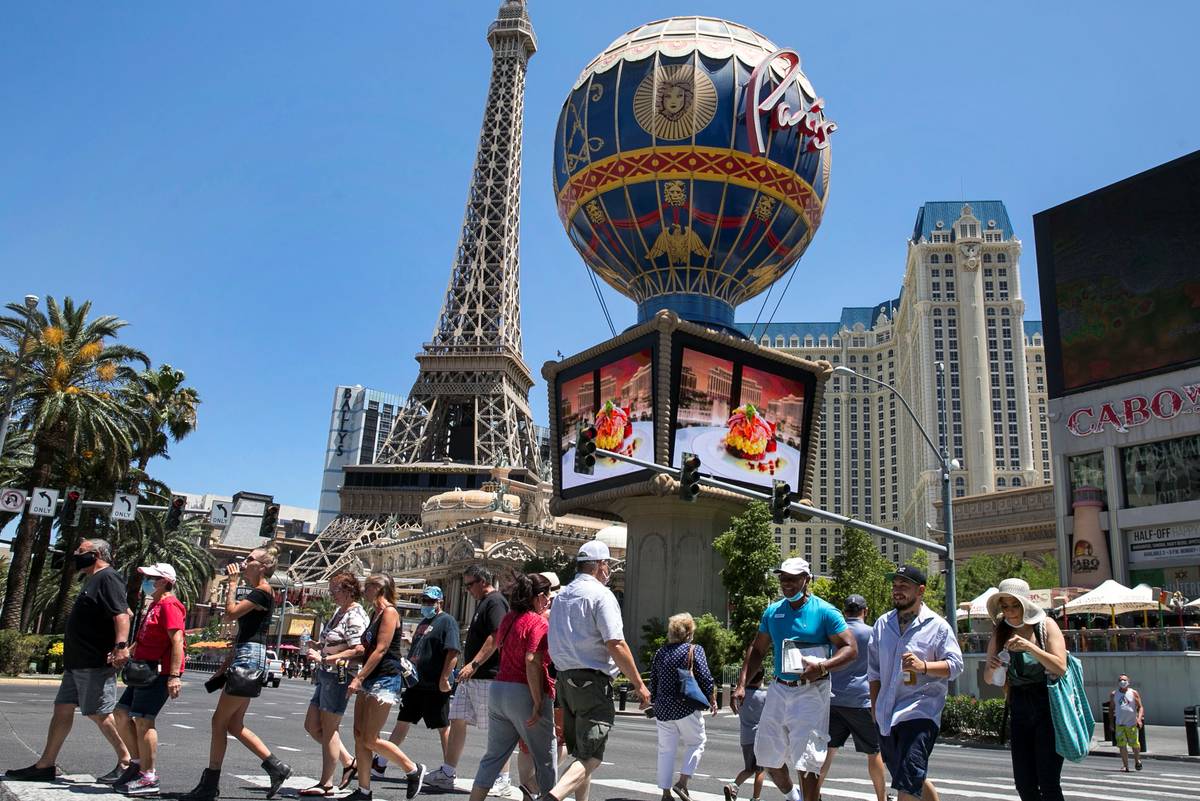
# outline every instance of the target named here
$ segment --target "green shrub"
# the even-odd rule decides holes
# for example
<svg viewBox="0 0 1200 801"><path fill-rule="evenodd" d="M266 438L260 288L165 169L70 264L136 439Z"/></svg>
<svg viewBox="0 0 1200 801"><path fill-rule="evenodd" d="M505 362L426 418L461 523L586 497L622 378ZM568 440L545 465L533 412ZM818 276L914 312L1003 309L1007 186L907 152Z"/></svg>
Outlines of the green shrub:
<svg viewBox="0 0 1200 801"><path fill-rule="evenodd" d="M41 664L45 660L50 641L50 637L39 635L27 635L11 630L0 630L0 673L12 675L26 672L31 661Z"/></svg>
<svg viewBox="0 0 1200 801"><path fill-rule="evenodd" d="M942 715L941 733L946 735L966 737L980 740L997 742L1001 741L1004 704L1003 699L992 699L981 701L971 696L949 696Z"/></svg>

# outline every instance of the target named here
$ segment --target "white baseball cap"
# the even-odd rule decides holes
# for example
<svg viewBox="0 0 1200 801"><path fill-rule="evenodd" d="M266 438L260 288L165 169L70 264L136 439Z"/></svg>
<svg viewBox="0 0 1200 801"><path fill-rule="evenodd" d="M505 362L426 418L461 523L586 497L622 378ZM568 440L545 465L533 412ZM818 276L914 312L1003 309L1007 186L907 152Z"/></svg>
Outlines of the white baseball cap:
<svg viewBox="0 0 1200 801"><path fill-rule="evenodd" d="M593 540L584 544L580 549L577 556L577 561L581 562L600 561L609 561L611 557L608 546L604 542Z"/></svg>
<svg viewBox="0 0 1200 801"><path fill-rule="evenodd" d="M561 581L556 573L552 571L544 571L539 574L548 580L550 586L549 597L553 598L560 591L561 585Z"/></svg>
<svg viewBox="0 0 1200 801"><path fill-rule="evenodd" d="M176 571L172 565L165 563L158 563L154 565L139 567L138 572L143 575L153 577L165 578L173 584L177 583L177 575Z"/></svg>
<svg viewBox="0 0 1200 801"><path fill-rule="evenodd" d="M790 558L784 560L779 568L773 572L777 574L800 575L811 575L810 565L804 558Z"/></svg>

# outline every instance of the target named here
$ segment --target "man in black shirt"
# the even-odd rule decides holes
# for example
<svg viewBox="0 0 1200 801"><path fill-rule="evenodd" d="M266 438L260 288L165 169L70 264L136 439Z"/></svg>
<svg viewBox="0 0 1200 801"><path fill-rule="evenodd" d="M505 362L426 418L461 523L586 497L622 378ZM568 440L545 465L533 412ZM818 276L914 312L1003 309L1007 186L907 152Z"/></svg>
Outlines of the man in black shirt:
<svg viewBox="0 0 1200 801"><path fill-rule="evenodd" d="M463 665L458 674L458 684L450 701L448 737L444 765L426 776L425 784L438 789L453 789L457 764L464 750L468 724L486 733L488 726L488 701L491 685L498 672L500 657L495 637L509 606L503 594L493 586L494 577L490 570L480 565L471 565L463 574L463 588L477 603L465 640ZM493 795L506 796L512 784L507 764L496 781Z"/></svg>
<svg viewBox="0 0 1200 801"><path fill-rule="evenodd" d="M124 579L111 567L112 555L110 544L106 540L92 539L81 542L73 557L75 566L87 578L67 620L64 641L64 672L57 695L44 750L36 764L25 768L7 770L5 778L20 780L52 780L55 776L55 762L72 727L75 708L95 722L116 753L119 764L97 781L115 785L132 766L131 755L121 739L113 717L116 701L116 674L129 658L130 611L128 607Z"/></svg>

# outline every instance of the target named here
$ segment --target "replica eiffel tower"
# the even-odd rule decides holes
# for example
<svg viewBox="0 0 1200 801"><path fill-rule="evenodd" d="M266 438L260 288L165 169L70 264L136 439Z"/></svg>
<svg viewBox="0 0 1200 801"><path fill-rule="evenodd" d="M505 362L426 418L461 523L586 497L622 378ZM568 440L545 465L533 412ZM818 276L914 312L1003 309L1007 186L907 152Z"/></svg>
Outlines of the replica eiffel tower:
<svg viewBox="0 0 1200 801"><path fill-rule="evenodd" d="M352 550L418 524L423 501L452 487L478 487L492 476L493 468L507 468L510 478L537 483L540 472L540 454L527 396L534 379L522 356L519 292L519 240L520 184L525 80L528 61L536 50L536 39L524 0L504 0L486 35L494 54L490 84L460 238L446 296L432 340L416 355L420 372L374 465L347 465L340 494L341 512L293 564L290 573L296 580L321 581L353 561Z"/></svg>

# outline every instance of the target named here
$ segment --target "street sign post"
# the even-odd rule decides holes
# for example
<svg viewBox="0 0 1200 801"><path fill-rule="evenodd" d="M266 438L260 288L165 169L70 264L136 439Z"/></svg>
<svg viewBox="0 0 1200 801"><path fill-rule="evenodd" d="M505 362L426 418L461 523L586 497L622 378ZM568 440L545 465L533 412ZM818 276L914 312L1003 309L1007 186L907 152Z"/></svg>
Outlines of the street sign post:
<svg viewBox="0 0 1200 801"><path fill-rule="evenodd" d="M15 513L19 513L23 511L27 496L24 490L13 488L4 488L0 490L0 511Z"/></svg>
<svg viewBox="0 0 1200 801"><path fill-rule="evenodd" d="M59 490L39 487L35 487L30 498L30 514L45 517L53 517L56 512L59 495Z"/></svg>
<svg viewBox="0 0 1200 801"><path fill-rule="evenodd" d="M214 500L210 509L209 520L210 524L216 526L227 526L230 514L229 510L231 502L215 502Z"/></svg>
<svg viewBox="0 0 1200 801"><path fill-rule="evenodd" d="M110 515L110 520L127 521L135 520L138 501L138 497L136 494L121 492L116 492L111 506Z"/></svg>

